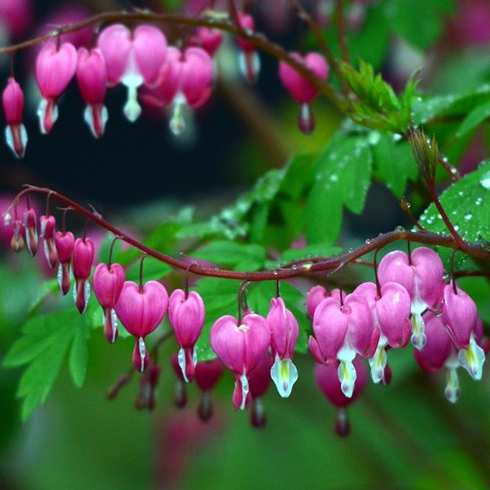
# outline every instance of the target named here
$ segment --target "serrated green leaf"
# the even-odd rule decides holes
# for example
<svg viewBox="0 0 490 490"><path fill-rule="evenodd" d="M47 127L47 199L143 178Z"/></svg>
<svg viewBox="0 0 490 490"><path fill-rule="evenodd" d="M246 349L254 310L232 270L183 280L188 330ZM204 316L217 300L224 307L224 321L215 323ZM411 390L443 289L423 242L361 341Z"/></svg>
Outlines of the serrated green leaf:
<svg viewBox="0 0 490 490"><path fill-rule="evenodd" d="M412 114L413 120L416 125L424 124L435 118L442 117L463 117L473 110L477 107L490 102L490 86L484 85L467 93L455 94L451 94L440 96L420 96L414 99L412 106Z"/></svg>
<svg viewBox="0 0 490 490"><path fill-rule="evenodd" d="M400 199L403 195L406 188L407 180L416 180L418 173L418 168L414 161L408 142L386 134L380 135L376 142L372 147L375 167L378 171L379 175L396 198Z"/></svg>
<svg viewBox="0 0 490 490"><path fill-rule="evenodd" d="M75 333L70 353L69 362L70 373L71 373L74 384L79 388L83 386L85 380L87 369L87 361L88 357L87 352L87 346L88 328L86 320L75 327Z"/></svg>
<svg viewBox="0 0 490 490"><path fill-rule="evenodd" d="M463 136L477 127L486 119L490 117L490 100L472 110L465 118L461 124L457 131L457 136L459 137Z"/></svg>
<svg viewBox="0 0 490 490"><path fill-rule="evenodd" d="M368 139L363 136L350 136L339 133L316 159L314 171L315 181L306 203L305 230L308 243L322 243L329 244L334 242L340 231L342 216L342 204L355 213L362 212L371 177L372 156L369 147Z"/></svg>
<svg viewBox="0 0 490 490"><path fill-rule="evenodd" d="M440 199L442 205L452 224L463 239L473 243L478 243L484 234L490 227L490 162L486 162L475 171L466 175L448 188L441 194ZM421 225L428 230L437 233L450 234L434 204L431 204L424 212L420 219ZM448 270L450 265L451 250L441 248L439 252ZM456 254L456 264L459 268L466 259L465 254Z"/></svg>
<svg viewBox="0 0 490 490"><path fill-rule="evenodd" d="M28 363L37 356L51 344L53 336L60 330L65 328L63 324L59 322L55 319L55 314L50 315L42 315L34 317L26 322L22 328L22 336L16 341L8 352L3 362L4 367L17 367Z"/></svg>
<svg viewBox="0 0 490 490"><path fill-rule="evenodd" d="M22 328L23 335L11 349L4 361L4 365L8 367L14 367L29 363L20 380L17 396L22 399L22 419L25 420L39 404L45 402L50 392L61 367L62 362L69 347L76 337L78 331L86 332L87 328L86 319L74 309L33 317ZM77 383L82 382L82 357L80 353L81 346L77 344L75 350L76 354L72 351L73 361L69 361L71 369L78 371L74 378Z"/></svg>

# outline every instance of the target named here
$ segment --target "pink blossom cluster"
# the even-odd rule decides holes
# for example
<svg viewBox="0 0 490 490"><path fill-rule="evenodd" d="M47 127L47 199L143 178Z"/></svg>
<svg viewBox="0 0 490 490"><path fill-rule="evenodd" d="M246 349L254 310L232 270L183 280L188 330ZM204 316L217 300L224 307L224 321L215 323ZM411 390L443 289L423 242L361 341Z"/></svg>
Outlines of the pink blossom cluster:
<svg viewBox="0 0 490 490"><path fill-rule="evenodd" d="M111 344L117 340L119 322L135 340L132 361L135 369L143 374L144 393L154 393L160 368L148 350L146 337L156 330L167 314L180 351L172 359L180 384L176 397L177 406L185 405L185 384L195 379L203 394L198 414L206 421L211 413L209 393L226 367L233 376L235 384L232 399L235 410L251 408L251 422L261 428L266 421L261 399L272 380L280 396L289 397L299 374L293 359L299 335L298 321L280 296L271 298L268 313L264 316L248 310L239 318L229 315L220 316L210 327L209 344L219 360L207 363L199 362L196 347L205 322L205 304L197 291L177 289L170 294L162 283L154 280L134 282L126 279L125 267L115 262L100 263L94 268L95 250L93 242L88 236L76 238L73 233L64 229L56 231L56 218L48 213L37 218L35 209L27 205L21 217L8 213L4 217L5 223L12 231L11 247L16 251L26 248L33 257L42 248L49 266L58 269L59 290L65 295L71 290L79 313L85 313L92 287L103 312L104 335ZM430 248L420 247L409 253L394 251L386 254L375 269L376 282L363 282L349 294L338 289L330 291L319 285L309 290L306 296L306 309L312 320L312 334L308 340L309 351L317 363L315 377L318 386L330 402L339 409L335 430L344 436L350 431L345 409L362 392L369 373L374 383L388 384L392 375L387 358L389 350L405 348L411 340L416 361L429 374L447 367L448 373L445 394L449 401L456 402L460 394L457 369L462 366L475 381L482 378L482 367L489 349L489 340L483 337L483 326L473 299L457 285L454 278L447 282L440 256ZM141 396L140 406L152 406L155 400Z"/></svg>
<svg viewBox="0 0 490 490"><path fill-rule="evenodd" d="M73 43L65 40L63 35L47 40L38 52L35 64L35 76L41 96L37 112L41 134L50 134L59 115L58 101L73 79L77 79L79 91L85 104L84 119L94 137L99 139L103 136L108 118L108 112L105 103L107 89L123 84L127 89L127 100L123 109L124 114L130 122L136 121L142 113L141 103L160 110L171 110L170 129L177 136L185 130L184 107L195 110L204 105L211 96L215 74L213 58L221 44L223 36L220 31L204 27L197 28L185 47L168 46L165 34L156 26L146 23L131 29L122 24L113 24L102 29L98 34L94 47L81 46L77 49ZM22 88L13 75L8 80L2 95L2 101L6 123L5 140L15 155L20 158L24 156L28 138L23 119L25 101ZM279 78L291 95L300 105L299 127L307 134L314 129L314 121L309 105L319 92L317 86L284 61L279 64ZM239 52L239 66L245 78L251 83L256 81L260 68L260 62L255 45L246 38L239 35L237 41ZM328 75L328 66L323 56L317 53L309 53L304 56L293 52L290 57L305 67L316 80L325 81ZM255 34L255 23L253 17L247 14L240 14L238 20L240 29L247 35Z"/></svg>
<svg viewBox="0 0 490 490"><path fill-rule="evenodd" d="M121 84L127 88L127 101L122 111L130 122L136 121L141 113L138 95L144 100L149 101L163 109L171 107L180 114L182 104L194 109L201 107L210 97L214 74L213 56L221 41L221 34L208 29L198 29L193 40L194 45L182 50L168 45L164 33L154 25L144 24L131 29L121 24L115 24L102 29L98 35L95 47L89 49L83 46L77 49L71 42L63 42L62 37L49 39L41 48L36 58L35 71L37 84L42 97L38 109L40 131L44 134L50 133L58 117L58 100L65 91L73 78L77 79L79 90L86 105L84 118L95 138L103 137L109 114L104 104L107 89ZM6 142L17 157L23 157L27 141L27 133L23 124L24 94L18 82L11 75L3 92L2 99L6 123L5 134Z"/></svg>
<svg viewBox="0 0 490 490"><path fill-rule="evenodd" d="M466 369L474 380L481 379L484 360L489 348L488 339L483 339L483 328L474 301L456 283L453 278L448 284L444 279L444 269L439 255L431 249L421 246L408 255L400 250L388 253L381 261L377 270L377 283L366 282L361 284L351 293L346 295L338 290L329 291L319 285L309 292L307 300L308 310L313 319L313 335L309 340L310 352L319 364L338 364L337 373L343 395L348 398L353 396L358 373L354 361L359 358L368 359L373 383L388 382L391 375L387 362L387 350L404 348L410 340L414 348L414 355L419 365L428 372L435 372L445 367L449 370L445 395L452 403L458 399L460 392L456 369L460 366Z"/></svg>

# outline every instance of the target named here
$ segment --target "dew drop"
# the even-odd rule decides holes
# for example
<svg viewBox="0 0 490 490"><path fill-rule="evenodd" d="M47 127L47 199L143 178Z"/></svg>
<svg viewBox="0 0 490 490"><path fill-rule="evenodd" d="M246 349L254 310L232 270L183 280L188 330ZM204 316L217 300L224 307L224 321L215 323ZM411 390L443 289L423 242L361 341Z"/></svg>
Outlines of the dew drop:
<svg viewBox="0 0 490 490"><path fill-rule="evenodd" d="M337 174L333 174L329 176L329 180L332 182L336 182L338 181L338 177Z"/></svg>
<svg viewBox="0 0 490 490"><path fill-rule="evenodd" d="M489 171L482 175L479 182L485 189L490 189L490 171Z"/></svg>
<svg viewBox="0 0 490 490"><path fill-rule="evenodd" d="M405 228L404 227L399 225L399 227L398 225L395 229L396 232L401 233L405 232Z"/></svg>
<svg viewBox="0 0 490 490"><path fill-rule="evenodd" d="M365 242L366 245L369 245L370 244L372 240L370 239L366 239Z"/></svg>
<svg viewBox="0 0 490 490"><path fill-rule="evenodd" d="M468 212L469 213L466 213L464 217L466 221L467 220L468 221L472 219L472 213Z"/></svg>

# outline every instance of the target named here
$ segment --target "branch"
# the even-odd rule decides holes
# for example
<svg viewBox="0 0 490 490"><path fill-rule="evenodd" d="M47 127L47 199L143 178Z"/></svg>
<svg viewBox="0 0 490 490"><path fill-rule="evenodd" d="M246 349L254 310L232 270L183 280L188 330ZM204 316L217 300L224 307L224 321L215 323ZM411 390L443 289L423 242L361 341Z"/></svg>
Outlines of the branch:
<svg viewBox="0 0 490 490"><path fill-rule="evenodd" d="M251 272L202 267L196 263L191 265L186 262L174 258L151 248L138 241L112 225L98 214L82 206L63 195L49 189L32 186L28 186L25 190L21 191L8 209L7 213L16 206L21 198L31 193L49 195L51 199L57 199L78 213L142 252L177 269L198 275L209 277L214 277L253 282L277 280L281 280L310 275L316 273L334 271L350 263L377 249L381 249L387 245L399 241L408 241L421 244L439 246L456 249L470 256L490 262L490 252L477 245L462 240L458 242L452 235L445 235L424 231L416 231L398 230L382 234L354 250L344 254L332 257L307 259L289 264L270 271L257 271Z"/></svg>

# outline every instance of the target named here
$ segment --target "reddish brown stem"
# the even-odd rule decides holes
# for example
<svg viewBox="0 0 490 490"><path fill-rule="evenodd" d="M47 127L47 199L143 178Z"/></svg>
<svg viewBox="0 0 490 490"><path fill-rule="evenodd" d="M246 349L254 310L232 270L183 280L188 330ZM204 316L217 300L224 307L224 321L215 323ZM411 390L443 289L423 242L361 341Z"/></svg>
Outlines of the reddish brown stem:
<svg viewBox="0 0 490 490"><path fill-rule="evenodd" d="M274 281L309 275L320 272L335 271L373 251L384 247L389 244L399 241L408 241L422 244L439 246L456 249L472 257L490 261L490 252L477 245L466 242L459 237L459 242L452 236L423 231L395 231L382 234L354 250L344 254L332 257L312 259L290 268L283 267L270 271L242 272L216 268L208 268L195 264L191 265L155 250L134 239L112 225L97 214L66 197L50 189L30 186L18 194L16 198L7 211L16 206L20 199L27 194L32 193L47 194L51 193L51 197L59 200L81 215L86 217L92 221L142 252L176 269L191 272L197 275L254 282L265 281Z"/></svg>
<svg viewBox="0 0 490 490"><path fill-rule="evenodd" d="M197 27L207 27L221 30L242 38L278 60L283 61L289 64L323 93L339 110L344 111L346 105L342 96L329 85L316 77L302 62L295 59L279 45L273 43L262 34L244 30L233 22L221 18L208 17L198 18L181 15L165 13L154 13L139 11L130 13L120 12L111 12L99 14L79 22L67 25L49 33L9 47L0 48L0 56L9 53L13 53L66 33L77 31L86 27L109 23L123 22L121 23L145 22L168 23L185 25Z"/></svg>

